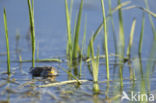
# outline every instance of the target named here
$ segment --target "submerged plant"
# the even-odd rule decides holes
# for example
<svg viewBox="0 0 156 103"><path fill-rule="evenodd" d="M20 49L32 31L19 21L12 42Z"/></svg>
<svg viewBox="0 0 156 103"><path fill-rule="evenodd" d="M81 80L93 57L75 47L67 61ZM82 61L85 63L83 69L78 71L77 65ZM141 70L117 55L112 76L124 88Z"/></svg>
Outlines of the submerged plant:
<svg viewBox="0 0 156 103"><path fill-rule="evenodd" d="M6 11L4 7L4 15L3 13L4 19L4 23L5 33L6 39L7 53L7 72L9 76L11 74L10 69L10 53L9 46L8 33L7 22Z"/></svg>

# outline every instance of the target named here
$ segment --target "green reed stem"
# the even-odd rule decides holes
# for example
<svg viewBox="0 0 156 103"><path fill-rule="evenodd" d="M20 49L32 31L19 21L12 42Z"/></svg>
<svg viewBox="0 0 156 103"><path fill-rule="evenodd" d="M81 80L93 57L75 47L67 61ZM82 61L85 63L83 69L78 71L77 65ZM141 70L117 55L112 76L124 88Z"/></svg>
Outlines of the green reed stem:
<svg viewBox="0 0 156 103"><path fill-rule="evenodd" d="M72 17L72 9L73 9L73 0L71 0L71 2L70 2L70 17ZM70 19L71 19L71 18Z"/></svg>
<svg viewBox="0 0 156 103"><path fill-rule="evenodd" d="M155 54L156 50L156 31L154 23L152 19L152 16L149 14L148 14L150 22L151 25L154 38L152 46L150 53L149 59L152 59L150 58L155 58L156 56ZM150 92L151 85L150 82L150 78L152 74L151 69L153 65L153 61L152 63L150 60L148 60L146 67L146 77L147 75L146 80L147 83L145 84L147 84L148 92ZM147 9L150 10L149 8L148 1L149 0L144 0L145 4Z"/></svg>
<svg viewBox="0 0 156 103"><path fill-rule="evenodd" d="M34 15L33 6L31 4L30 0L28 0L29 13L30 25L31 34L32 46L32 67L36 66L35 65L35 33L34 20ZM33 4L33 1L32 2Z"/></svg>
<svg viewBox="0 0 156 103"><path fill-rule="evenodd" d="M37 55L36 59L39 60L39 41L37 41L37 51L36 55Z"/></svg>
<svg viewBox="0 0 156 103"><path fill-rule="evenodd" d="M149 18L152 29L153 35L154 36L154 40L156 40L156 31L154 23L152 19L152 16L148 13ZM146 8L149 10L151 9L149 9L148 0L144 0Z"/></svg>
<svg viewBox="0 0 156 103"><path fill-rule="evenodd" d="M144 14L143 13L142 22L141 30L140 34L139 47L138 53L141 54L142 50L142 46L143 38L144 30L145 18Z"/></svg>
<svg viewBox="0 0 156 103"><path fill-rule="evenodd" d="M122 63L123 63L123 61L125 50L125 39L124 32L123 21L122 12L122 8L119 8L118 17L119 15L119 45L118 54L119 54L121 58L119 58L121 64ZM120 89L122 92L123 88L123 64L120 65L119 73L120 79ZM118 5L121 5L121 0L118 0Z"/></svg>
<svg viewBox="0 0 156 103"><path fill-rule="evenodd" d="M120 52L119 52L122 57L124 57L125 45L125 40L124 33L123 20L122 14L122 10L120 7L119 12L119 39L120 43L119 44L120 48L119 46L120 51L119 49ZM121 0L118 0L118 5L122 4L121 3Z"/></svg>
<svg viewBox="0 0 156 103"><path fill-rule="evenodd" d="M110 16L112 29L113 33L113 37L115 50L115 54L117 54L117 43L116 36L114 23L112 14L111 1L111 0L108 1L109 5L109 14Z"/></svg>
<svg viewBox="0 0 156 103"><path fill-rule="evenodd" d="M81 0L81 2L78 15L78 19L77 20L75 34L74 39L73 43L74 41L73 50L73 58L77 58L78 55L77 54L79 50L79 38L80 32L81 20L83 5L83 0Z"/></svg>
<svg viewBox="0 0 156 103"><path fill-rule="evenodd" d="M97 29L93 35L90 41L89 42L87 50L87 57L91 56L90 55L90 53L91 49L90 51L91 45L91 41L93 38L93 43L95 39L101 30L103 25L103 23L101 23L98 27Z"/></svg>
<svg viewBox="0 0 156 103"><path fill-rule="evenodd" d="M103 25L104 29L104 43L105 47L103 48L105 48L105 52L106 58L105 57L106 61L106 64L107 76L108 81L109 79L109 64L108 51L108 47L107 34L107 26L105 12L104 4L103 0L101 0L101 5L103 13L103 23L104 27Z"/></svg>
<svg viewBox="0 0 156 103"><path fill-rule="evenodd" d="M95 93L99 93L99 88L98 81L99 67L99 47L97 53L97 57L95 60L94 55L94 51L93 40L93 36L91 40L90 39L91 43L91 50L90 48L92 57L92 62L93 76L93 82L94 82L93 86L93 90Z"/></svg>
<svg viewBox="0 0 156 103"><path fill-rule="evenodd" d="M81 77L82 69L82 61L84 52L83 52L85 47L86 37L87 23L87 16L85 16L85 20L84 31L82 43L81 53L80 64L80 73L79 73Z"/></svg>
<svg viewBox="0 0 156 103"><path fill-rule="evenodd" d="M43 62L57 62L61 63L62 61L63 60L57 59L53 58L55 59L49 58L46 59L36 59L35 62L40 62L38 63ZM32 60L23 60L15 61L16 60L10 62L16 62L23 63L32 62Z"/></svg>
<svg viewBox="0 0 156 103"><path fill-rule="evenodd" d="M118 4L113 10L112 8L112 13L113 13L117 11L123 7L131 3L131 1L127 1L120 3L118 0Z"/></svg>
<svg viewBox="0 0 156 103"><path fill-rule="evenodd" d="M109 15L106 17L106 19L109 19L109 18L113 13L115 13L115 12L124 6L128 5L130 2L128 1L127 2L124 2L113 9L116 8L111 11L111 14L109 13ZM103 20L102 23L98 27L92 37L93 37L93 42L101 30L103 25ZM117 42L115 40L116 40L116 36L115 35L114 23L112 23L112 29L113 29L113 39L114 39L115 44ZM90 56L90 41L88 45L88 49L87 49L87 57L89 57ZM117 46L116 46L116 51L117 51ZM109 4L110 5L110 4ZM117 44L116 44L117 45Z"/></svg>
<svg viewBox="0 0 156 103"><path fill-rule="evenodd" d="M3 13L4 18L4 22L5 32L6 40L7 54L7 72L9 76L11 74L10 67L10 56L9 45L8 34L7 21L6 11L4 7L4 15Z"/></svg>
<svg viewBox="0 0 156 103"><path fill-rule="evenodd" d="M65 4L66 18L67 32L67 52L66 50L68 57L69 55L70 60L72 60L72 43L71 30L71 25L70 21L71 23L70 18L71 20L70 15L72 14L69 13L68 4L67 0L65 0Z"/></svg>
<svg viewBox="0 0 156 103"><path fill-rule="evenodd" d="M127 57L130 58L130 54L133 41L134 31L135 31L136 19L133 19L133 20L131 28L130 36L129 40L129 44L127 50Z"/></svg>
<svg viewBox="0 0 156 103"><path fill-rule="evenodd" d="M33 15L34 13L34 0L31 0L32 7Z"/></svg>

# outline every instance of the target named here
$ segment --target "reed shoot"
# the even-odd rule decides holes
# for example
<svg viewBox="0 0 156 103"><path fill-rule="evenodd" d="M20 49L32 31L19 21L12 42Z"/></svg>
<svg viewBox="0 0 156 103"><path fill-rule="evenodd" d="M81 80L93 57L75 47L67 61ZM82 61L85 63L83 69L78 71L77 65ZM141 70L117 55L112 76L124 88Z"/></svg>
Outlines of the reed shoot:
<svg viewBox="0 0 156 103"><path fill-rule="evenodd" d="M130 34L129 43L127 50L127 57L130 58L130 54L133 41L134 31L135 31L136 19L133 19L131 30Z"/></svg>
<svg viewBox="0 0 156 103"><path fill-rule="evenodd" d="M99 93L100 89L99 88L98 81L99 67L99 48L97 52L97 57L95 60L94 55L94 49L93 42L93 38L92 36L91 43L91 50L92 60L92 64L93 78L93 82L94 82L93 86L93 90L95 93Z"/></svg>
<svg viewBox="0 0 156 103"><path fill-rule="evenodd" d="M30 5L33 4L33 0L32 1L32 2L31 4L30 0L28 0L29 16L30 21L29 19L30 23L30 28L31 34L32 48L32 67L36 66L35 65L35 33L34 20L34 12L33 7L34 9L33 5Z"/></svg>
<svg viewBox="0 0 156 103"><path fill-rule="evenodd" d="M73 59L77 58L79 56L77 54L79 50L79 37L80 33L81 21L82 12L83 6L83 0L81 0L81 4L80 4L78 16L76 26L75 30L76 28L75 32L73 44L73 54L72 52L73 56Z"/></svg>
<svg viewBox="0 0 156 103"><path fill-rule="evenodd" d="M148 14L150 22L151 25L154 38L156 41L156 31L154 23L151 15L149 14ZM149 10L148 0L144 0L146 8Z"/></svg>
<svg viewBox="0 0 156 103"><path fill-rule="evenodd" d="M144 14L142 18L142 23L140 35L139 46L139 51L138 52L140 56L142 49L143 36L144 32L145 17Z"/></svg>
<svg viewBox="0 0 156 103"><path fill-rule="evenodd" d="M125 45L125 39L124 32L123 19L122 14L122 10L120 7L119 11L118 16L119 14L119 55L122 57L124 57ZM121 3L121 0L118 0L118 5L122 4Z"/></svg>
<svg viewBox="0 0 156 103"><path fill-rule="evenodd" d="M107 26L105 13L105 9L103 0L101 0L101 5L103 13L103 20L104 34L104 44L106 59L105 57L106 61L106 66L107 74L107 78L109 81L109 63L108 50L108 42L107 37L108 39L107 34Z"/></svg>
<svg viewBox="0 0 156 103"><path fill-rule="evenodd" d="M71 19L68 7L68 3L67 0L65 0L65 4L66 18L67 32L67 50L66 48L67 52L66 50L67 56L69 56L71 62L72 58L72 43L71 30L71 26L70 21L71 23L70 19Z"/></svg>
<svg viewBox="0 0 156 103"><path fill-rule="evenodd" d="M4 22L5 34L6 40L7 54L7 74L10 75L11 74L10 67L10 55L9 44L8 33L7 20L6 11L4 7L4 15L3 13L4 18Z"/></svg>

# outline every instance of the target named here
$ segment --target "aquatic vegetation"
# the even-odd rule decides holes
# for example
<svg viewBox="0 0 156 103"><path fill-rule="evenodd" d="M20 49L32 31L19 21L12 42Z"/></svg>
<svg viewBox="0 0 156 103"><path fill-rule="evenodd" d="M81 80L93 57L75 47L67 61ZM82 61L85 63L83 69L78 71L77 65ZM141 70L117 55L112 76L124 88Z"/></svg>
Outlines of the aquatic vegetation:
<svg viewBox="0 0 156 103"><path fill-rule="evenodd" d="M67 0L65 0L65 5L66 17L67 33L67 47L66 51L67 57L69 56L70 65L75 64L74 62L76 61L74 60L78 58L78 54L80 54L79 40L80 30L81 24L81 20L83 5L83 0L81 0L80 6L79 8L79 12L75 20L76 20L74 28L73 38L72 35L71 26L71 22L72 6L72 2L71 0L71 4L70 8L71 10L70 12L68 8L68 4Z"/></svg>
<svg viewBox="0 0 156 103"><path fill-rule="evenodd" d="M108 36L107 30L107 26L105 13L105 9L103 0L101 0L101 5L103 13L103 23L104 27L103 25L104 29L104 46L106 59L106 63L107 77L108 81L109 79L109 64L108 51L108 42L107 37L108 39L107 34Z"/></svg>
<svg viewBox="0 0 156 103"><path fill-rule="evenodd" d="M149 18L152 29L153 34L155 41L156 39L156 31L154 23L152 19L152 18L151 14L148 13ZM147 10L149 10L149 5L147 0L144 0Z"/></svg>
<svg viewBox="0 0 156 103"><path fill-rule="evenodd" d="M81 77L82 69L83 55L85 50L86 38L87 24L87 16L85 20L86 21L85 24L84 28L84 32L83 37L81 50L80 57L80 69L79 74Z"/></svg>
<svg viewBox="0 0 156 103"><path fill-rule="evenodd" d="M76 25L74 38L73 43L73 54L72 52L73 58L77 58L78 57L77 53L79 52L79 37L80 33L81 21L82 12L83 6L83 0L81 0L81 2L80 6L77 20Z"/></svg>
<svg viewBox="0 0 156 103"><path fill-rule="evenodd" d="M109 12L111 21L111 25L113 33L114 46L115 50L115 54L117 54L118 49L117 51L118 48L117 47L117 39L115 31L115 27L113 18L111 5L111 3L112 5L111 0L108 1L109 8ZM107 20L108 22L108 19Z"/></svg>
<svg viewBox="0 0 156 103"><path fill-rule="evenodd" d="M3 13L4 19L4 23L5 31L6 41L7 55L7 72L9 76L11 74L10 67L10 55L9 44L8 33L7 20L6 11L4 7L4 15Z"/></svg>
<svg viewBox="0 0 156 103"><path fill-rule="evenodd" d="M91 47L91 40L93 40L93 43L95 39L101 30L103 25L103 23L101 23L98 27L97 29L91 38L88 45L87 52L87 57L90 57L91 53L90 55Z"/></svg>
<svg viewBox="0 0 156 103"><path fill-rule="evenodd" d="M29 16L30 24L31 38L32 43L31 41L32 45L32 67L36 66L35 65L35 33L34 20L34 12L33 8L34 10L33 4L33 0L32 1L31 3L31 0L28 0Z"/></svg>
<svg viewBox="0 0 156 103"><path fill-rule="evenodd" d="M122 13L122 9L120 8L118 12L119 20L119 51L118 52L121 57L124 57L125 45L125 38L124 29L123 20ZM122 4L121 3L121 0L118 0L118 5Z"/></svg>
<svg viewBox="0 0 156 103"><path fill-rule="evenodd" d="M142 23L140 35L139 45L138 54L141 55L142 49L143 38L144 30L145 21L145 17L143 13L142 19Z"/></svg>
<svg viewBox="0 0 156 103"><path fill-rule="evenodd" d="M93 78L93 83L94 81L93 85L93 89L94 93L99 93L100 89L99 88L98 82L99 68L99 47L97 53L97 58L94 57L94 48L93 43L93 39L92 37L91 44L91 50L92 60L92 64Z"/></svg>
<svg viewBox="0 0 156 103"><path fill-rule="evenodd" d="M136 23L136 19L134 17L132 24L130 35L128 48L127 49L127 57L130 58L130 54L133 41L134 32Z"/></svg>
<svg viewBox="0 0 156 103"><path fill-rule="evenodd" d="M29 32L31 38L31 55L25 54L30 52L30 50L22 51L16 53L11 49L14 48L13 42L9 51L9 41L7 23L6 11L4 8L4 26L6 41L7 53L1 53L0 56L7 56L7 61L0 61L0 64L7 63L7 75L12 73L13 77L6 78L4 72L0 73L0 89L5 90L0 93L0 97L6 94L16 97L19 95L23 98L23 94L27 93L26 98L31 99L37 98L37 100L44 100L47 94L46 98L52 98L50 102L59 102L65 100L64 102L71 102L76 101L79 99L83 100L85 97L85 102L91 101L96 102L126 102L124 101L136 102L130 97L132 93L137 95L135 99L143 103L148 102L147 98L142 98L142 95L148 96L152 92L154 82L151 78L155 79L156 55L155 56L156 49L156 33L155 24L154 24L156 15L150 8L147 0L144 1L146 7L136 5L130 1L124 1L118 0L116 5L111 0L107 1L103 0L97 3L98 7L94 6L97 1L93 0L86 1L84 0L77 1L71 0L64 0L65 11L64 11L58 15L65 15L65 18L58 27L64 38L66 33L67 35L66 44L63 44L65 39L61 37L61 41L56 40L51 42L51 38L55 38L56 35L47 35L41 39L41 34L45 34L35 29L34 19L34 0L27 0L29 15ZM153 43L149 54L144 50L146 45L144 39L148 40L146 33L151 31L153 34L149 40ZM24 40L22 35L16 35L16 40L18 43L18 50L23 44ZM131 9L136 9L144 15L140 16L142 20L137 16L133 16L133 10ZM56 43L58 41L59 45L58 47L54 44L54 47L50 47L46 44ZM90 15L92 12L97 13L96 18L91 19ZM14 68L10 72L10 62L15 66L20 65ZM17 58L14 60L10 59L10 52L12 57L15 54ZM30 67L32 66L31 75L27 72ZM46 77L53 77L60 73L56 78L47 79ZM45 55L49 57L40 60L39 56L44 57ZM127 15L132 17L128 20L125 20ZM144 24L146 19L146 23L152 25L150 27ZM50 57L51 55L57 57L56 59ZM126 14L129 10L132 14ZM53 65L57 67L57 70L53 68ZM46 52L47 46L50 51ZM61 52L57 49L63 48ZM60 45L66 46L66 48L61 47ZM38 76L32 79L31 76ZM60 53L65 53L62 57ZM38 35L35 36L35 30ZM40 40L44 40L39 44ZM124 95L128 96L125 99ZM132 54L137 52L139 54ZM15 88L18 90L11 90ZM37 41L37 48L36 45L36 39ZM150 58L147 58L148 54ZM28 58L32 56L32 59ZM27 89L30 89L30 93ZM78 96L78 99L74 98Z"/></svg>
<svg viewBox="0 0 156 103"><path fill-rule="evenodd" d="M66 52L68 57L69 55L69 59L72 60L72 42L71 29L71 25L70 21L71 23L70 18L71 18L70 15L68 7L68 3L67 0L65 0L65 4L66 18L67 32L67 45Z"/></svg>

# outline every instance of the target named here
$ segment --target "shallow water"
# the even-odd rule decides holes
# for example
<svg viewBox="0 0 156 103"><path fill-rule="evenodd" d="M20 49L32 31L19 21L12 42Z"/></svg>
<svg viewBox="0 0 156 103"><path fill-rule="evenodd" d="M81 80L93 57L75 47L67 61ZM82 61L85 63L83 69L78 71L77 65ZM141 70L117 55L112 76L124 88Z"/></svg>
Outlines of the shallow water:
<svg viewBox="0 0 156 103"><path fill-rule="evenodd" d="M7 13L8 26L11 60L13 61L19 59L19 54L23 60L31 60L31 52L29 26L29 18L27 4L27 0L19 0L9 1L1 0L0 3L0 70L0 101L7 101L15 103L40 102L40 103L45 102L49 103L53 102L68 103L77 103L78 101L82 103L93 103L91 102L99 103L108 102L112 101L113 103L118 102L120 103L120 98L119 97L121 87L120 86L121 83L118 75L119 73L119 64L115 62L114 56L110 56L110 72L111 80L109 86L106 82L102 83L99 83L101 92L99 95L93 95L92 88L93 81L86 82L79 86L75 84L71 84L55 87L41 88L37 86L49 83L48 80L44 80L36 78L33 80L31 74L29 74L29 70L31 66L31 63L21 63L11 62L11 71L13 72L10 78L5 74L7 66L6 63L6 52L5 37L3 23L3 9L5 6ZM66 57L66 41L67 37L66 32L65 9L63 0L48 0L46 1L35 1L35 9L34 7L35 19L36 41L39 46L39 59L50 58L57 58L62 59L63 63L51 62L36 63L36 66L53 66L57 68L59 72L59 76L57 77L55 82L65 81L69 79L69 76L61 69L63 68L68 69ZM136 18L136 26L131 55L132 53L131 66L126 62L123 69L123 75L124 79L123 84L124 85L122 89L126 92L130 94L130 90L131 91L139 92L141 88L142 78L140 72L140 66L138 54L138 47L141 25L142 11L138 9L132 9L128 10L123 10L124 27L125 31L125 36L126 48L129 40L129 35L132 22L133 18ZM95 31L102 21L102 13L100 5L100 1L90 0L85 0L82 19L82 23L81 34L83 34L83 30L85 21L85 15L87 18L87 35L86 46L94 31ZM141 62L142 60L143 73L146 77L147 64L155 62L156 58L151 58L149 62L148 56L149 57L153 41L153 36L147 13L145 13L145 27ZM100 58L99 78L99 82L106 81L106 77L105 60ZM109 26L108 44L109 46L109 54L115 54L113 35L111 26ZM82 62L82 74L81 79L92 80L92 76L90 73L86 62ZM151 91L156 91L156 75L155 66L154 64L149 86ZM103 41L103 31L101 31L95 41L94 47L100 46L100 54L104 53L102 45ZM80 0L75 1L73 6L72 21L72 28L74 28L74 22L75 16L78 11ZM118 24L118 14L116 11L113 16L115 27L116 37L119 31ZM131 67L135 72L136 80L132 82L129 78L130 76L129 67ZM150 10L156 13L155 0L149 0ZM145 7L143 1L139 0L136 0L131 2L132 3L128 5L136 5L140 6ZM16 41L16 33L20 34L20 39ZM112 2L112 8L116 7L117 2ZM109 2L105 1L106 5L106 10L108 10L108 3ZM81 41L84 35L80 35L80 39ZM113 97L117 97L119 98L113 101ZM155 18L153 18L155 25L156 23ZM15 51L20 49L20 52Z"/></svg>

